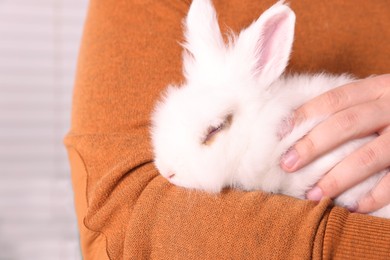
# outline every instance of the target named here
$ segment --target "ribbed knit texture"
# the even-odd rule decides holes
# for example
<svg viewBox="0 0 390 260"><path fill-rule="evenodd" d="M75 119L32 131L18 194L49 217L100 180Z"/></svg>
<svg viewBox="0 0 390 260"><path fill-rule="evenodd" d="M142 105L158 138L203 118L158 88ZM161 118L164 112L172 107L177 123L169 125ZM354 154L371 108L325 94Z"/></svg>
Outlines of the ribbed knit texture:
<svg viewBox="0 0 390 260"><path fill-rule="evenodd" d="M187 12L190 1L159 0L91 0L81 48L73 102L72 127L65 141L69 152L83 254L85 259L268 259L390 258L390 221L356 214L349 214L345 209L334 208L328 199L318 204L279 195L233 190L227 190L217 196L175 187L162 178L154 167L148 131L151 111L162 90L170 83L182 82L181 61L182 20ZM385 73L390 69L390 29L390 6L387 0L370 1L362 0L353 1L333 0L325 1L291 0L291 6L297 14L296 38L289 70L296 72L312 71L347 72L360 76ZM215 0L222 30L226 33L229 27L237 31L248 25L275 1Z"/></svg>
<svg viewBox="0 0 390 260"><path fill-rule="evenodd" d="M390 228L388 220L380 219L359 214L350 214L347 212L338 208L334 208L331 212L327 225L324 242L324 258L329 259L337 258L342 259L350 258L351 259L390 259L390 253L389 249L390 243Z"/></svg>

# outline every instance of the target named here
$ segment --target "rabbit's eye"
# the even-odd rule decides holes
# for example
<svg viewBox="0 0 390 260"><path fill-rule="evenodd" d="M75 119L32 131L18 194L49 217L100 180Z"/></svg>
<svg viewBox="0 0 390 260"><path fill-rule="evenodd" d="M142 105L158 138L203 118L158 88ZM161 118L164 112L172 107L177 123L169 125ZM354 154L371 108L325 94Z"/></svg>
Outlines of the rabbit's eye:
<svg viewBox="0 0 390 260"><path fill-rule="evenodd" d="M230 125L232 121L232 115L228 115L224 121L219 125L215 127L214 126L210 126L207 130L207 132L206 136L203 141L202 144L206 145L210 145L214 140L216 136L220 131L225 129L230 126Z"/></svg>

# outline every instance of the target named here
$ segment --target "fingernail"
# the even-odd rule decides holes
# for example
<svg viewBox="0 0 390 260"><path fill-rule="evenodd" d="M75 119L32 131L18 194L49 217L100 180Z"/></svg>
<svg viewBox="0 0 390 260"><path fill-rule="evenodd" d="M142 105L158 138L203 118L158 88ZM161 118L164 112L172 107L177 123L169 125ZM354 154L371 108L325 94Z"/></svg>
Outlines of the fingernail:
<svg viewBox="0 0 390 260"><path fill-rule="evenodd" d="M359 203L355 202L353 204L346 207L351 213L356 212L358 208L358 204Z"/></svg>
<svg viewBox="0 0 390 260"><path fill-rule="evenodd" d="M313 201L319 201L321 200L323 196L323 192L320 188L316 186L317 187L315 187L306 194L306 198Z"/></svg>
<svg viewBox="0 0 390 260"><path fill-rule="evenodd" d="M285 168L289 169L293 169L293 168L296 164L298 162L299 156L296 150L294 149L290 149L289 151L282 156L281 162L285 167Z"/></svg>

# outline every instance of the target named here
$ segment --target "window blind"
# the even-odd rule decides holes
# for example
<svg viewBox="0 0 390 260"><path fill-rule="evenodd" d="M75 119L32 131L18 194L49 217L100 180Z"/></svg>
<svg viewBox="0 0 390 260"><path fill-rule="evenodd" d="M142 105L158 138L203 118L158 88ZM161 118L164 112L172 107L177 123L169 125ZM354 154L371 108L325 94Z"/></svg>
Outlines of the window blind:
<svg viewBox="0 0 390 260"><path fill-rule="evenodd" d="M62 140L69 128L71 99L77 56L83 24L88 0L0 0L0 259L81 259L76 220L74 212L73 199L68 162Z"/></svg>

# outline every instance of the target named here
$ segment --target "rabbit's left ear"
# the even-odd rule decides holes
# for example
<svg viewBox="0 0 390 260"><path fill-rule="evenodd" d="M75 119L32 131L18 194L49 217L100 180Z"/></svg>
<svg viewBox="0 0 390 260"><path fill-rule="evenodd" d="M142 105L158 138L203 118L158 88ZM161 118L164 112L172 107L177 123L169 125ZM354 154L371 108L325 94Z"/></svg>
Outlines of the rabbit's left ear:
<svg viewBox="0 0 390 260"><path fill-rule="evenodd" d="M186 18L184 22L185 34L185 41L184 46L187 51L184 55L184 65L185 71L190 72L193 65L206 66L213 60L218 59L219 55L224 51L225 47L224 41L222 37L215 10L210 0L193 0Z"/></svg>
<svg viewBox="0 0 390 260"><path fill-rule="evenodd" d="M281 76L287 66L292 47L294 35L295 15L291 9L281 1L279 1L260 16L257 21L241 32L236 42L235 48L241 59L251 66L252 73L265 84L270 84Z"/></svg>

